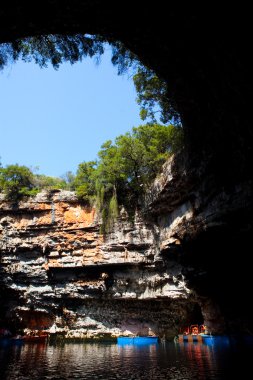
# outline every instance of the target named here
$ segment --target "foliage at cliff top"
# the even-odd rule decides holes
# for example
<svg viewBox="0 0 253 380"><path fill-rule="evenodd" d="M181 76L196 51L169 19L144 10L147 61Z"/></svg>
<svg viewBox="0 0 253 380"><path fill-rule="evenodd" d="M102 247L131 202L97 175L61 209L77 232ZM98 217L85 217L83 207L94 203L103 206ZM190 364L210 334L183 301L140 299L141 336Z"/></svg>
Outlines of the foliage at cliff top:
<svg viewBox="0 0 253 380"><path fill-rule="evenodd" d="M33 173L27 166L9 165L4 168L0 166L0 190L4 192L9 200L17 201L26 196L34 195L42 189L62 189L75 190L80 200L84 201L88 204L95 204L107 218L110 213L117 214L117 204L123 205L127 208L136 207L141 201L143 195L167 158L181 147L182 143L182 129L172 125L146 124L132 129L132 131L117 137L114 143L110 140L105 142L98 153L98 157L97 161L82 162L78 167L76 175L68 171L61 179Z"/></svg>
<svg viewBox="0 0 253 380"><path fill-rule="evenodd" d="M63 179L46 176L44 175L34 174L32 170L25 166L21 166L17 164L13 165L8 165L3 168L0 163L0 191L6 194L6 199L13 202L19 202L23 197L33 196L43 189L47 189L49 190L54 189L67 188L67 181Z"/></svg>
<svg viewBox="0 0 253 380"><path fill-rule="evenodd" d="M95 202L97 207L101 212L103 220L104 233L110 228L110 223L117 217L118 211L118 205L124 206L130 213L142 205L143 196L152 181L161 169L162 165L171 154L179 150L182 145L182 129L172 125L146 124L132 129L132 131L117 137L114 143L109 140L103 144L98 154L98 160L96 161L81 163L78 168L76 177L74 181L74 186L80 198L90 203Z"/></svg>
<svg viewBox="0 0 253 380"><path fill-rule="evenodd" d="M7 199L14 201L18 201L20 199L25 195L33 195L33 174L31 170L25 166L14 165L10 165L5 168L0 168L0 188L6 195Z"/></svg>

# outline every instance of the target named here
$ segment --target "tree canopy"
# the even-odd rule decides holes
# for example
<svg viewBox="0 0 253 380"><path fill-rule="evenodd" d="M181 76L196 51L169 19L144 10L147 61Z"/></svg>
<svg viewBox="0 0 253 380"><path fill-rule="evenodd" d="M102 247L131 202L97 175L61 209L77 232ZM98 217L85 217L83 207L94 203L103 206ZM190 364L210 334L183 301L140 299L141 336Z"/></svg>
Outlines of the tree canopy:
<svg viewBox="0 0 253 380"><path fill-rule="evenodd" d="M168 126L156 124L148 124L135 127L129 132L116 138L115 143L108 141L103 145L101 150L98 155L100 159L98 166L99 178L108 184L109 183L118 190L123 186L124 190L129 189L131 192L140 194L144 191L160 170L162 165L171 153L175 152L180 143L181 135L181 130L172 125Z"/></svg>
<svg viewBox="0 0 253 380"><path fill-rule="evenodd" d="M146 124L132 129L132 131L117 137L114 143L110 140L105 142L98 153L98 161L84 162L79 165L74 183L77 194L80 198L87 202L95 202L98 208L101 212L105 220L109 220L117 215L117 209L118 205L122 205L129 211L141 206L143 196L152 181L161 169L162 165L171 154L177 151L182 144L182 129L172 125Z"/></svg>
<svg viewBox="0 0 253 380"><path fill-rule="evenodd" d="M1 44L0 49L0 69L7 65L8 63L17 61L19 59L28 62L33 61L41 67L47 67L50 63L56 70L64 62L69 62L72 64L81 60L86 57L95 57L99 58L104 51L104 40L99 36L93 36L80 34L72 35L61 35L57 34L53 35L49 35L30 37L20 39L10 43Z"/></svg>
<svg viewBox="0 0 253 380"><path fill-rule="evenodd" d="M60 178L33 173L27 166L9 165L4 168L0 166L0 190L6 194L7 199L14 201L19 201L25 196L35 195L43 189L62 189L75 190L79 200L90 206L96 206L102 217L102 232L107 232L118 215L119 206L123 206L128 211L129 215L134 212L137 207L141 208L143 203L143 197L153 180L161 169L162 165L170 155L177 151L182 145L182 128L172 125L148 124L134 127L131 131L117 137L114 142L108 140L102 145L96 161L81 162L75 175L70 171Z"/></svg>
<svg viewBox="0 0 253 380"><path fill-rule="evenodd" d="M83 162L79 164L76 175L73 179L72 185L73 187L76 191L78 197L84 201L88 203L92 203L95 194L96 178L96 161L90 161L88 162Z"/></svg>
<svg viewBox="0 0 253 380"><path fill-rule="evenodd" d="M33 174L31 170L25 166L20 166L17 164L15 165L9 165L5 168L0 167L0 188L6 195L9 200L17 201L25 195L33 195L33 191L34 187L33 182Z"/></svg>
<svg viewBox="0 0 253 380"><path fill-rule="evenodd" d="M160 78L151 70L139 64L136 74L133 76L133 80L137 94L137 102L140 106L140 115L142 120L146 120L150 119L153 123L160 119L161 122L165 124L173 122L175 124L180 124L180 117L172 100L169 100L168 87L166 82Z"/></svg>
<svg viewBox="0 0 253 380"><path fill-rule="evenodd" d="M6 196L9 201L17 202L21 200L22 198L36 195L40 191L44 189L48 190L59 189L63 189L74 190L73 184L68 181L64 178L53 177L35 173L29 168L23 165L14 164L16 165L8 165L5 167L0 167L0 189ZM75 177L72 173L72 183ZM67 174L70 176L69 171Z"/></svg>

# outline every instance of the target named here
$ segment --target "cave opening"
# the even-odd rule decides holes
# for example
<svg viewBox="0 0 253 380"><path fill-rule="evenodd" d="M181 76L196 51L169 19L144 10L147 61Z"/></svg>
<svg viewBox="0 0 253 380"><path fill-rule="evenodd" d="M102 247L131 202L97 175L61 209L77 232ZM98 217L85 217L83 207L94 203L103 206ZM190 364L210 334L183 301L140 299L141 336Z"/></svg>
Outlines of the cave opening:
<svg viewBox="0 0 253 380"><path fill-rule="evenodd" d="M79 61L72 65L68 62L64 62L56 71L50 63L47 68L41 68L34 62L24 62L20 59L9 67L5 67L1 74L1 94L3 111L2 116L2 125L5 125L0 146L1 156L1 162L3 166L17 163L33 169L34 173L59 178L67 173L75 173L80 163L84 161L95 161L102 144L109 140L113 140L120 135L143 123L139 116L139 108L135 101L136 94L132 79L128 79L127 75L118 76L116 70L111 63L111 52L107 46L100 62L97 66L95 58L85 57L83 63Z"/></svg>
<svg viewBox="0 0 253 380"><path fill-rule="evenodd" d="M163 210L172 211L186 200L193 203L194 223L186 219L184 232L182 227L170 242L165 241L164 246L178 250L178 242L182 242L185 251L193 256L193 268L187 263L186 271L189 281L195 283L201 275L208 288L209 279L214 277L218 272L219 286L215 293L221 306L225 299L230 304L226 307L228 320L233 319L230 311L234 306L233 291L227 298L228 283L223 284L221 266L207 265L213 258L211 249L207 249L212 238L212 246L218 256L221 252L226 263L233 263L232 267L225 265L226 279L236 278L236 304L243 303L247 309L250 285L249 276L244 277L244 267L248 260L248 249L240 242L249 241L252 233L252 176L250 164L252 160L252 138L250 92L252 87L251 64L249 49L245 48L249 42L248 23L244 21L244 27L240 30L233 28L239 17L236 11L230 8L228 14L214 8L208 13L196 6L187 7L182 10L170 9L170 22L171 30L177 30L173 38L169 38L167 26L168 14L162 16L162 7L154 7L152 22L156 19L160 22L151 29L147 21L152 19L146 9L142 15L136 11L133 15L131 7L126 9L126 19L132 20L130 30L128 21L124 21L120 12L108 3L97 2L102 6L98 12L90 2L68 7L65 3L45 1L42 10L46 16L43 23L38 22L35 10L24 5L11 9L3 4L3 30L0 41L7 42L26 36L60 33L65 34L87 31L92 34L101 34L123 42L148 66L165 78L180 113L186 132L187 148L186 157L178 159L174 165L178 186L176 191L164 196L165 201L156 200L157 209L152 211L155 217ZM194 257L194 246L200 236L209 229L214 232L205 241L203 245L199 244L197 256L205 252L206 272L201 272L198 263ZM240 320L246 319L244 330L248 329L247 310L242 315L239 308L239 317L232 330L244 325ZM182 164L184 176L179 176L177 169ZM199 37L199 30L205 38L205 44ZM27 24L18 22L23 16ZM185 257L179 257L179 261L185 262ZM212 20L216 21L214 32ZM223 33L224 21L227 27ZM235 259L240 255L240 261Z"/></svg>
<svg viewBox="0 0 253 380"><path fill-rule="evenodd" d="M20 173L14 174L15 166L10 163L10 155L4 144L0 147L6 168L1 168L1 190L14 200L19 200L23 196L35 195L38 190L45 188L75 190L78 182L84 187L80 191L87 202L89 197L100 191L94 188L98 176L90 174L97 166L101 176L108 170L107 177L115 177L114 183L107 184L108 178L104 178L105 185L101 189L103 199L105 191L111 185L115 190L122 186L129 189L131 200L124 205L130 207L132 200L149 187L150 182L160 170L167 158L183 148L184 142L183 129L180 117L175 105L168 98L168 90L165 81L149 68L143 65L136 55L129 50L119 41L110 41L98 35L62 35L54 34L26 38L1 45L0 55L2 68L10 61L34 62L43 69L51 65L56 69L67 63L77 64L89 58L97 61L105 55L108 67L109 59L108 49L111 51L111 63L117 68L119 76L127 72L133 81L133 86L122 87L113 100L120 111L116 121L107 99L109 94L114 92L111 73L105 70L98 80L103 83L105 90L102 95L105 105L100 102L93 109L91 104L96 102L101 90L97 87L90 96L93 101L88 102L87 97L78 90L77 96L74 100L61 98L61 92L75 93L78 86L80 71L67 81L75 83L71 88L60 83L66 78L60 76L57 82L50 87L53 77L44 77L37 93L29 82L29 70L32 74L32 83L38 73L33 74L34 66L25 71L21 66L21 72L14 76L14 83L19 81L18 74L25 77L18 90L12 88L10 93L18 93L16 102L14 96L9 97L10 106L18 109L18 123L8 108L8 93L6 97L4 122L9 126L6 130L6 139L11 141L15 161L20 162L19 156L24 158L22 165L30 161L29 167L16 168ZM131 102L135 94L140 110L140 117L126 97L117 103L117 99L127 91L131 94ZM90 147L97 139L100 144L100 151L91 154ZM58 170L57 176L46 173L39 173L41 164L48 171ZM11 183L14 175L21 178L16 191ZM105 134L106 129L120 129L111 137L109 133ZM75 161L76 177L88 176L87 180L75 177L73 170ZM65 164L65 173L60 175L59 167ZM31 164L29 154L39 161ZM7 132L12 131L17 138L13 140ZM99 168L99 163L104 160L109 163ZM80 118L85 120L84 128L80 127ZM83 149L85 159L82 163L80 153ZM105 131L96 127L103 124ZM31 93L31 96L25 99L25 93ZM65 155L68 150L72 151L72 155ZM121 203L126 196L118 197ZM114 173L121 168L122 174ZM79 166L76 157L79 151ZM83 107L82 115L78 110ZM132 166L131 170L127 169L127 165ZM87 91L91 91L89 82ZM70 169L66 166L70 160ZM59 86L58 92L53 91ZM48 98L47 104L42 103ZM42 163L43 157L47 164ZM130 161L124 165L124 160ZM15 129L14 124L20 125ZM122 123L123 127L116 127ZM80 134L83 128L85 133ZM26 92L25 82L28 87ZM124 151L128 150L128 156ZM58 103L63 105L59 108ZM40 127L43 133L39 132Z"/></svg>
<svg viewBox="0 0 253 380"><path fill-rule="evenodd" d="M62 36L65 41L71 36L99 36L108 41L118 41L139 58L142 63L164 80L168 88L166 97L179 115L184 129L184 149L164 164L162 172L151 185L143 215L131 215L131 224L122 213L122 222L101 230L91 210L68 193L53 189L50 193L31 202L27 199L10 205L0 197L0 378L40 378L44 375L50 378L140 378L212 378L229 379L237 373L247 378L251 372L253 323L251 304L252 293L250 257L253 206L252 201L252 95L251 12L244 6L230 4L224 9L214 4L208 7L190 2L183 6L158 0L150 5L145 2L127 1L120 7L110 0L78 1L45 0L32 5L27 2L3 2L0 7L0 41L5 45L0 60L0 67L10 52L22 52L22 41L32 40L36 45L40 37L51 44L50 37ZM6 345L2 327L10 328L13 334L44 327L58 344L19 344L19 338ZM205 324L209 333L202 341L171 342L183 326ZM123 335L132 339L133 335L160 337L160 343L143 346L115 344L117 336ZM114 189L112 185L108 207L117 221ZM82 272L85 265L87 272L92 268L88 276ZM72 154L68 148L66 157ZM103 241L102 235L109 237Z"/></svg>

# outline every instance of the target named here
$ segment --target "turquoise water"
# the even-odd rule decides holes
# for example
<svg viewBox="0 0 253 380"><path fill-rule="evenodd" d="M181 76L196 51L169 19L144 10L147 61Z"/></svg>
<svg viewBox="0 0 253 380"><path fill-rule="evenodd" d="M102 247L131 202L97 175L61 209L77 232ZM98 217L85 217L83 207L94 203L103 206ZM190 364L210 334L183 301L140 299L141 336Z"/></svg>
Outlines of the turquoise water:
<svg viewBox="0 0 253 380"><path fill-rule="evenodd" d="M123 380L154 379L173 379L177 380L198 379L204 380L209 379L252 379L252 363L253 353L251 344L234 342L228 339L218 340L209 344L187 343L175 343L140 345L94 344L67 344L55 346L40 344L0 344L0 380L53 379L119 379Z"/></svg>

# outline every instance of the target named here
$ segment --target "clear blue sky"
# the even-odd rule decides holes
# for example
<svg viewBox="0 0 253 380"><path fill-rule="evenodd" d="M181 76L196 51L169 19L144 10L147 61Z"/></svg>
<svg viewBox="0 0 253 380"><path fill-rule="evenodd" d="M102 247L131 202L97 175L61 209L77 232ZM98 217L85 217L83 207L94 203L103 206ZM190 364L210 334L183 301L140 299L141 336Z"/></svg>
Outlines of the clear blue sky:
<svg viewBox="0 0 253 380"><path fill-rule="evenodd" d="M33 63L27 63L19 62L8 67L0 73L0 151L1 161L3 165L16 163L28 166L39 166L39 173L55 176L59 176L70 170L75 172L80 162L95 159L98 151L103 142L127 131L141 123L139 116L139 108L135 101L136 95L132 80L126 76L117 76L117 69L110 63L110 54L108 51L103 57L100 65L96 66L92 59L86 59L82 62L74 65L64 64L56 71L50 66L46 69L41 69Z"/></svg>

